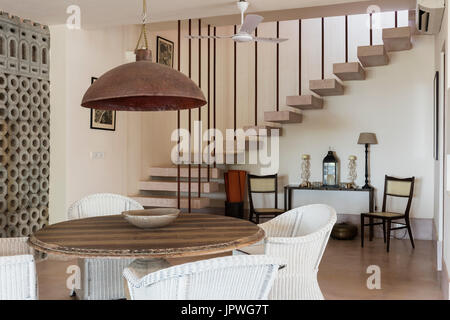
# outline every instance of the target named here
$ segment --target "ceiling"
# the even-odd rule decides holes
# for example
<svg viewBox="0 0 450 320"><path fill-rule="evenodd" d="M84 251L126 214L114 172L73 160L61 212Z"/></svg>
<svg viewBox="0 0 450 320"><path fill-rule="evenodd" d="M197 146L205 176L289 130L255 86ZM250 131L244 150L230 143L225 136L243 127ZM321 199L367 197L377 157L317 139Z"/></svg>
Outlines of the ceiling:
<svg viewBox="0 0 450 320"><path fill-rule="evenodd" d="M65 23L68 16L66 10L69 5L79 5L81 9L81 22L82 28L90 28L100 26L108 26L139 23L142 9L142 0L0 0L0 10L20 17L44 24L52 25ZM180 19L213 17L236 14L240 13L236 6L236 0L147 0L151 22L171 21ZM355 2L355 0L249 0L250 4L248 12L256 12L299 8Z"/></svg>

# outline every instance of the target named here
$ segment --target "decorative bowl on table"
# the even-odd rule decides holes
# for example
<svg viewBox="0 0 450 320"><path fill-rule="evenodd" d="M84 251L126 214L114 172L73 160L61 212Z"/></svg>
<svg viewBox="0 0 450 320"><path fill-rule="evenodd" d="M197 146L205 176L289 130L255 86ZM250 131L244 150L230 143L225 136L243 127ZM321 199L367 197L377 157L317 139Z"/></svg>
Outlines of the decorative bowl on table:
<svg viewBox="0 0 450 320"><path fill-rule="evenodd" d="M145 229L154 228L158 228L166 226L173 222L178 216L181 210L173 208L157 208L156 209L138 210L123 211L122 214L127 221L137 227Z"/></svg>

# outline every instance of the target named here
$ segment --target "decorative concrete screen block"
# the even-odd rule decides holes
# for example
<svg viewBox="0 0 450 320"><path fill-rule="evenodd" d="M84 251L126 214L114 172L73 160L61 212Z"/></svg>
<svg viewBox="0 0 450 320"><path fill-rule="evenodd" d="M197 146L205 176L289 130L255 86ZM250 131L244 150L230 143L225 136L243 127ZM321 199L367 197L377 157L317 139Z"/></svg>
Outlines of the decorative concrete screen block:
<svg viewBox="0 0 450 320"><path fill-rule="evenodd" d="M4 13L0 13L0 237L21 237L28 236L48 224L49 161L50 133L49 129L50 113L49 55L50 41L50 36L48 27Z"/></svg>

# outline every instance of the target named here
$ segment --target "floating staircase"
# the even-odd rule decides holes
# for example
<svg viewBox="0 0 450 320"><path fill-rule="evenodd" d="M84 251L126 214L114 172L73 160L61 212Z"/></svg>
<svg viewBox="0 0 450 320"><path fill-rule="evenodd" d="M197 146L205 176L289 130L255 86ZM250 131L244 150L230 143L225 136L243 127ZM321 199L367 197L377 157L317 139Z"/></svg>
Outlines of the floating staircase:
<svg viewBox="0 0 450 320"><path fill-rule="evenodd" d="M358 62L353 62L337 63L333 64L333 73L337 79L332 79L310 80L310 90L317 95L299 95L286 97L286 106L300 110L309 110L322 109L324 101L321 97L343 95L345 92L344 85L339 81L361 81L366 79L366 74L365 67L372 67L388 65L390 60L387 52L408 50L412 48L411 38L415 31L410 27L386 28L382 30L383 45L358 46L357 50ZM302 112L295 112L291 110L280 110L282 111L264 112L264 121L281 124L297 124L302 122L303 116Z"/></svg>
<svg viewBox="0 0 450 320"><path fill-rule="evenodd" d="M345 92L344 85L339 81L361 81L366 79L366 74L365 67L370 67L383 66L389 64L389 59L388 52L408 50L412 48L411 37L414 33L410 27L401 27L397 28L389 28L383 29L382 34L384 45L359 46L357 49L358 62L353 62L337 63L333 64L333 72L337 79L333 78L332 79L310 80L310 90L316 95L299 95L286 97L286 106L300 110L309 110L322 109L324 102L322 97L343 95ZM279 111L264 112L264 121L279 124L297 124L302 122L303 114L292 110L283 110ZM263 126L245 127L246 128L267 128L267 126Z"/></svg>
<svg viewBox="0 0 450 320"><path fill-rule="evenodd" d="M291 96L286 97L286 104L290 109L264 113L265 124L254 126L245 126L243 130L254 129L259 136L263 134L263 129L268 130L264 133L268 135L275 129L281 129L283 124L297 124L302 122L303 117L302 110L309 110L322 109L324 102L322 97L340 95L344 94L344 86L340 81L362 81L366 79L366 72L364 68L369 67L383 66L389 64L389 56L387 52L408 50L412 49L411 37L416 32L409 27L383 29L382 37L384 45L361 46L357 48L358 62L334 63L333 68L333 73L340 80L334 79L310 80L310 90L316 94ZM177 207L177 198L176 193L178 189L177 175L179 170L174 165L167 167L155 167L149 168L147 173L152 179L148 181L140 181L141 195L131 197L146 207ZM210 182L206 181L208 170L205 166L200 169L200 180L198 166L194 164L191 168L191 208L198 209L210 207L212 201L209 196L219 191L223 172L220 168L209 168ZM186 193L190 185L186 180L189 174L189 169L183 165L180 170L181 208L188 209L188 199ZM199 183L201 187L201 197L196 197L198 189ZM245 147L248 151L248 139ZM232 155L238 156L235 150ZM226 155L225 151L224 160Z"/></svg>
<svg viewBox="0 0 450 320"><path fill-rule="evenodd" d="M177 207L178 201L176 194L178 189L178 183L177 178L178 174L178 170L177 166L155 166L147 169L147 173L150 177L150 180L139 182L139 186L140 194L130 197L140 203L145 207ZM208 173L208 168L204 166L200 168L200 172L197 164L193 164L190 169L191 175L191 181L190 185L191 193L191 209L201 209L209 207L211 203L209 195L220 192L220 184L222 184L223 171L219 168L209 168L210 182L207 181ZM188 209L189 205L188 200L189 183L187 180L189 176L189 167L184 165L180 167L180 189L181 193L180 202L181 209ZM197 195L199 184L200 182L201 196Z"/></svg>

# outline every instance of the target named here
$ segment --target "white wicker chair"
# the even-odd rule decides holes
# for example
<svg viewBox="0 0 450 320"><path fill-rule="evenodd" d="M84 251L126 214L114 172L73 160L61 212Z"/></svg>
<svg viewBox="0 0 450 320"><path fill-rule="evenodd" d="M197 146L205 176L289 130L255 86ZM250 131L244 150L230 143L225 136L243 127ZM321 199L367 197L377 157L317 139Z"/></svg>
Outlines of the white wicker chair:
<svg viewBox="0 0 450 320"><path fill-rule="evenodd" d="M128 283L131 300L251 300L267 299L270 290L279 268L283 263L278 259L271 257L260 255L258 256L232 256L216 258L178 265L157 271L138 279L132 269L126 267L123 274Z"/></svg>
<svg viewBox="0 0 450 320"><path fill-rule="evenodd" d="M122 275L123 269L131 263L134 259L114 259L98 258L96 259L79 259L79 264L82 275L82 288L77 293L80 299L87 300L100 300L125 299L124 285ZM76 202L69 208L68 215L69 220L98 216L120 214L124 211L131 210L138 210L143 209L142 205L131 199L120 195L106 194L96 194L90 195Z"/></svg>
<svg viewBox="0 0 450 320"><path fill-rule="evenodd" d="M36 300L38 297L36 270L33 249L25 242L29 239L26 237L20 238L6 238L0 239L0 300Z"/></svg>
<svg viewBox="0 0 450 320"><path fill-rule="evenodd" d="M321 292L317 279L318 268L333 226L337 218L336 212L333 208L326 205L314 204L291 210L265 223L258 225L267 233L263 245L256 245L245 248L240 252L233 253L238 255L244 252L248 254L264 254L285 259L287 267L280 271L268 299L311 300L324 298Z"/></svg>

